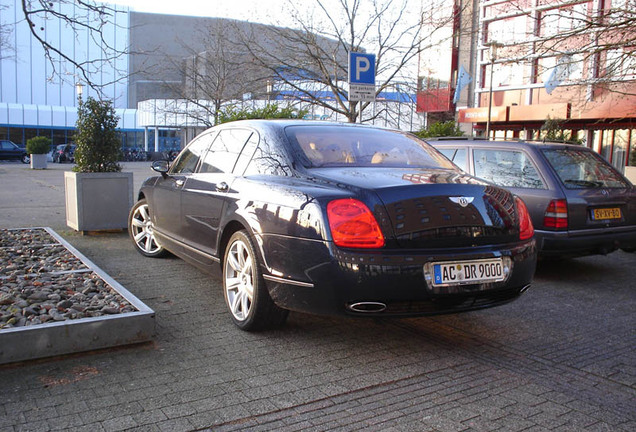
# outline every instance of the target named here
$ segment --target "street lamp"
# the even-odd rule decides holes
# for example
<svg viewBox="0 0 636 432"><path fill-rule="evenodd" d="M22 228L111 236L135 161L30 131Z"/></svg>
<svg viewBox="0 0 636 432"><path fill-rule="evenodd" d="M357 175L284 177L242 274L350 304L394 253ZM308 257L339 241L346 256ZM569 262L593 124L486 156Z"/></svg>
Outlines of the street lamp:
<svg viewBox="0 0 636 432"><path fill-rule="evenodd" d="M489 100L487 120L486 129L486 138L489 139L490 135L491 111L492 107L493 79L494 64L497 58L497 49L503 47L503 44L499 43L495 41L488 42L484 45L489 47L490 72L489 85Z"/></svg>
<svg viewBox="0 0 636 432"><path fill-rule="evenodd" d="M273 84L271 80L267 80L266 85L267 98L268 104L269 104L272 92L273 92Z"/></svg>
<svg viewBox="0 0 636 432"><path fill-rule="evenodd" d="M79 81L78 81L75 86L76 88L76 92L79 100L81 103L83 92L83 88L84 88L83 84Z"/></svg>

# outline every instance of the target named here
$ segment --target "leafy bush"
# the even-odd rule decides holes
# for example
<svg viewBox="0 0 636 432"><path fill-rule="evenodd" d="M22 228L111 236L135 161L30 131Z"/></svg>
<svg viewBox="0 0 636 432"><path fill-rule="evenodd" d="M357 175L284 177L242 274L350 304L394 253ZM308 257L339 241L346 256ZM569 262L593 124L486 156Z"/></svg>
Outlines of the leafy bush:
<svg viewBox="0 0 636 432"><path fill-rule="evenodd" d="M464 132L458 127L454 121L448 121L446 122L438 122L431 124L428 128L424 128L419 131L413 133L420 138L447 137L457 137L464 136Z"/></svg>
<svg viewBox="0 0 636 432"><path fill-rule="evenodd" d="M237 120L252 119L295 119L302 118L309 112L306 110L298 110L291 107L281 108L276 104L269 104L262 108L235 110L231 108L220 112L219 117L219 124Z"/></svg>
<svg viewBox="0 0 636 432"><path fill-rule="evenodd" d="M118 172L122 169L118 162L122 158L120 143L116 130L118 119L111 101L98 101L91 97L84 102L80 102L78 110L78 119L76 125L77 130L75 136L76 149L74 155L76 166L72 169L77 172Z"/></svg>
<svg viewBox="0 0 636 432"><path fill-rule="evenodd" d="M27 154L46 154L50 151L51 141L48 137L41 136L37 136L27 140L26 148Z"/></svg>
<svg viewBox="0 0 636 432"><path fill-rule="evenodd" d="M566 131L563 126L563 121L559 119L551 119L549 116L541 127L540 132L541 138L545 141L549 141L562 142L574 144L583 144L584 141L573 136L572 131Z"/></svg>

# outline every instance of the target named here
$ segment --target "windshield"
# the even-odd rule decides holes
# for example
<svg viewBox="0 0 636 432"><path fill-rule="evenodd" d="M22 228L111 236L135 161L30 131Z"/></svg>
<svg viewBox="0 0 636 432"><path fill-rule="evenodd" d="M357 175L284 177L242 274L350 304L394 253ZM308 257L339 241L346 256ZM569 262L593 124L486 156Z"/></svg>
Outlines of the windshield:
<svg viewBox="0 0 636 432"><path fill-rule="evenodd" d="M313 126L291 126L286 128L286 133L295 150L304 159L303 163L307 168L344 166L357 167L412 167L457 169L449 161L429 145L412 136L392 131L358 127L336 126Z"/></svg>
<svg viewBox="0 0 636 432"><path fill-rule="evenodd" d="M567 189L606 188L624 188L628 186L615 169L594 153L590 151L586 151L574 149L544 149L543 152L561 180Z"/></svg>

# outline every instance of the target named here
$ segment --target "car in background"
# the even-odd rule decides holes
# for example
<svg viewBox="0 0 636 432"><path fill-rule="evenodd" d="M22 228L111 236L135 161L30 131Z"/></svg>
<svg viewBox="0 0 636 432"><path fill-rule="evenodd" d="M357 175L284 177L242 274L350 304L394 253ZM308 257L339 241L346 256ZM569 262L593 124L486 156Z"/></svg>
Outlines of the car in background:
<svg viewBox="0 0 636 432"><path fill-rule="evenodd" d="M30 163L30 158L25 149L20 147L11 141L7 140L0 140L0 160L19 160L23 163Z"/></svg>
<svg viewBox="0 0 636 432"><path fill-rule="evenodd" d="M53 152L52 159L53 163L74 162L74 154L76 146L69 144L61 144L56 146L55 150Z"/></svg>
<svg viewBox="0 0 636 432"><path fill-rule="evenodd" d="M173 161L155 160L152 168L161 175L145 180L129 216L129 234L136 250L147 257L158 257L168 251L222 278L225 301L234 323L243 330L254 330L283 324L289 310L323 314L366 316L418 316L474 310L504 304L517 298L529 287L536 267L536 248L529 216L523 201L506 190L468 176L430 146L407 133L357 125L296 120L251 120L220 124L198 135Z"/></svg>
<svg viewBox="0 0 636 432"><path fill-rule="evenodd" d="M607 254L619 248L632 252L636 246L636 188L621 174L597 153L587 147L569 144L515 141L493 141L470 139L441 139L428 141L464 171L474 176L506 188L523 199L531 215L540 257L566 258L596 254Z"/></svg>

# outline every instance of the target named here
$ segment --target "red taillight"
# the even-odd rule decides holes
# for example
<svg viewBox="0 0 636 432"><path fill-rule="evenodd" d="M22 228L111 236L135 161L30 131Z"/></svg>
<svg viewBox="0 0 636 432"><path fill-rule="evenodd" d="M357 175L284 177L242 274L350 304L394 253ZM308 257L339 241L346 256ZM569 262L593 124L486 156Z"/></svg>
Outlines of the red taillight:
<svg viewBox="0 0 636 432"><path fill-rule="evenodd" d="M563 199L558 200L552 200L549 204L545 212L544 217L544 226L551 228L568 228L568 220L567 201Z"/></svg>
<svg viewBox="0 0 636 432"><path fill-rule="evenodd" d="M339 199L330 202L327 207L327 212L329 224L334 242L338 247L359 248L378 248L384 246L385 242L383 235L375 218L367 206L363 203L354 199Z"/></svg>
<svg viewBox="0 0 636 432"><path fill-rule="evenodd" d="M515 201L516 201L519 220L519 230L520 228L519 239L523 240L531 238L534 234L534 230L529 213L525 204L519 197L515 197Z"/></svg>

